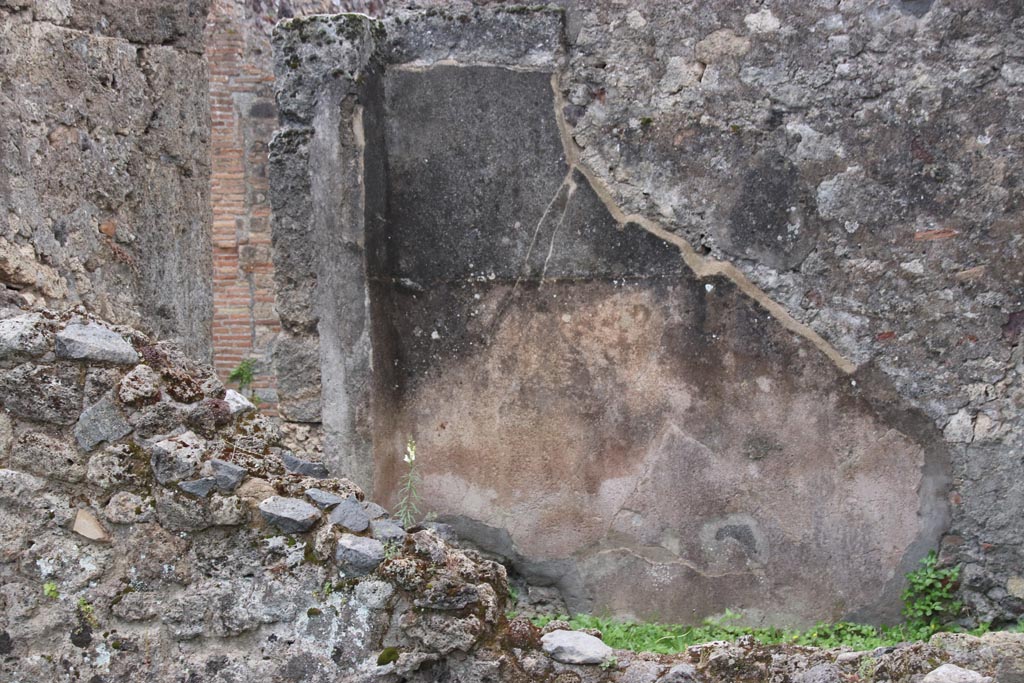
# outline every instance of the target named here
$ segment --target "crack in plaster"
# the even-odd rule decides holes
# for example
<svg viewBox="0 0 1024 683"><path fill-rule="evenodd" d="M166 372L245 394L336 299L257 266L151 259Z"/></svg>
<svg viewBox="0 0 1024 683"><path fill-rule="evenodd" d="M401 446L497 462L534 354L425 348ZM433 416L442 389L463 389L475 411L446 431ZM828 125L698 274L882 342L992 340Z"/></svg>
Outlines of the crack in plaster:
<svg viewBox="0 0 1024 683"><path fill-rule="evenodd" d="M595 556L615 554L625 554L643 562L649 566L659 568L670 566L678 566L686 568L705 578L720 578L732 576L763 576L762 572L749 569L739 571L713 572L702 569L697 565L680 557L674 560L657 560L649 558L632 548L622 546L602 549L596 552ZM658 546L651 546L660 551L668 552L665 548Z"/></svg>
<svg viewBox="0 0 1024 683"><path fill-rule="evenodd" d="M552 231L548 251L541 270L538 286L538 289L542 288L544 283L547 268L553 253L556 238L568 215L573 197L577 188L576 182L573 178L572 169L567 176L568 190L562 212L558 222Z"/></svg>
<svg viewBox="0 0 1024 683"><path fill-rule="evenodd" d="M562 194L563 189L568 185L575 187L572 181L572 169L570 169L556 190L552 198L547 205L536 225L519 274L516 279L513 288L513 292L517 289L523 278L529 274L529 263L540 232L551 210ZM568 205L568 200L569 196L567 196L565 205L562 211L562 219L564 219L566 209Z"/></svg>

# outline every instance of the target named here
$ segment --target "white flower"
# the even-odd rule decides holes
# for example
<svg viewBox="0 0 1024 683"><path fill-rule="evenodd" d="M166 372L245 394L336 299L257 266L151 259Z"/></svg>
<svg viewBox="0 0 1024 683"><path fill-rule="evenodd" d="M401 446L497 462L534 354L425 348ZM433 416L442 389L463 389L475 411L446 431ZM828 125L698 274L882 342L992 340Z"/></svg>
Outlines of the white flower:
<svg viewBox="0 0 1024 683"><path fill-rule="evenodd" d="M407 445L406 451L403 460L406 464L412 464L415 459L415 442L410 440Z"/></svg>

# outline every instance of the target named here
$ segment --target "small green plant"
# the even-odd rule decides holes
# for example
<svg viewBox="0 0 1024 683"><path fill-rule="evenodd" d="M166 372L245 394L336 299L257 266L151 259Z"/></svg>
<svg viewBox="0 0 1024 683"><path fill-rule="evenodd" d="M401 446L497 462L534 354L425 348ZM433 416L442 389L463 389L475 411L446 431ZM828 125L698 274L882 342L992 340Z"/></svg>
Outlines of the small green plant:
<svg viewBox="0 0 1024 683"><path fill-rule="evenodd" d="M921 560L919 569L907 574L908 587L901 596L904 602L903 614L907 617L909 629L929 632L927 637L941 629L943 625L958 616L962 608L962 603L955 598L955 590L959 579L960 567L939 567L937 554L933 551Z"/></svg>
<svg viewBox="0 0 1024 683"><path fill-rule="evenodd" d="M420 482L420 477L416 467L416 445L414 439L409 439L403 459L407 466L407 471L400 481L400 498L396 510L397 516L405 528L410 528L420 513L419 504L422 500L418 490Z"/></svg>
<svg viewBox="0 0 1024 683"><path fill-rule="evenodd" d="M616 655L611 655L600 664L601 669L606 671L614 669L618 667L618 661Z"/></svg>
<svg viewBox="0 0 1024 683"><path fill-rule="evenodd" d="M252 359L244 359L229 373L228 378L229 381L237 382L241 392L245 393L247 389L251 386L254 380L255 370L255 361Z"/></svg>
<svg viewBox="0 0 1024 683"><path fill-rule="evenodd" d="M396 541L390 540L384 542L384 551L385 559L389 560L397 557L401 550L401 545Z"/></svg>
<svg viewBox="0 0 1024 683"><path fill-rule="evenodd" d="M99 628L99 622L95 615L95 611L93 605L83 597L84 598L79 598L77 605L78 611L82 619L88 623L93 628Z"/></svg>
<svg viewBox="0 0 1024 683"><path fill-rule="evenodd" d="M876 669L876 662L872 657L864 656L859 663L857 673L858 680L864 683L869 683L873 682Z"/></svg>
<svg viewBox="0 0 1024 683"><path fill-rule="evenodd" d="M56 600L60 598L60 594L56 583L52 582L46 582L43 586L43 594L48 598Z"/></svg>

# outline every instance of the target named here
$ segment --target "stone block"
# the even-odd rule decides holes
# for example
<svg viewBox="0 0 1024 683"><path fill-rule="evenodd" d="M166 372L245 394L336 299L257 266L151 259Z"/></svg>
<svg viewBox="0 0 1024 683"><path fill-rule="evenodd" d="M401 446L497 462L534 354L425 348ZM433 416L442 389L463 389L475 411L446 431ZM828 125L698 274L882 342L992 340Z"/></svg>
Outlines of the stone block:
<svg viewBox="0 0 1024 683"><path fill-rule="evenodd" d="M384 544L375 539L347 534L342 534L338 540L334 557L339 569L347 576L362 576L373 571L385 559L385 549Z"/></svg>
<svg viewBox="0 0 1024 683"><path fill-rule="evenodd" d="M321 517L321 513L319 509L299 499L276 496L272 496L259 503L259 509L265 520L285 533L303 533L311 529Z"/></svg>
<svg viewBox="0 0 1024 683"><path fill-rule="evenodd" d="M137 363L139 358L135 350L121 335L106 327L92 322L72 322L55 335L57 357L74 360L125 365Z"/></svg>
<svg viewBox="0 0 1024 683"><path fill-rule="evenodd" d="M151 464L156 482L165 485L189 478L197 472L202 461L205 450L205 442L192 432L185 432L179 435L157 442L151 448Z"/></svg>
<svg viewBox="0 0 1024 683"><path fill-rule="evenodd" d="M75 426L74 434L80 448L86 451L91 451L98 445L104 442L112 443L132 432L132 427L124 416L114 399L112 394L108 394L84 411Z"/></svg>
<svg viewBox="0 0 1024 683"><path fill-rule="evenodd" d="M613 656L614 652L610 647L594 636L577 631L557 630L543 635L541 639L543 651L556 661L568 664L601 664Z"/></svg>

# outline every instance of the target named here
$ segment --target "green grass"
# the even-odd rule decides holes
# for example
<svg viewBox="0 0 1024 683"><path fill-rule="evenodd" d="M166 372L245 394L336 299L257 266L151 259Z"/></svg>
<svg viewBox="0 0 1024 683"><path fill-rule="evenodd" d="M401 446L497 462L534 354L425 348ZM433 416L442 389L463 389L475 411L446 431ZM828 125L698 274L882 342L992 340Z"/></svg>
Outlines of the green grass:
<svg viewBox="0 0 1024 683"><path fill-rule="evenodd" d="M699 626L628 622L588 615L579 615L572 617L541 617L532 621L536 625L542 627L554 618L567 620L574 628L596 628L602 632L604 642L613 648L665 654L679 653L692 645L718 640L732 641L742 636L751 635L764 644L789 644L827 648L844 646L857 650L867 650L914 640L925 640L939 630L928 626L901 625L881 628L868 625L847 622L821 623L805 630L785 629L769 627L751 628L737 625L739 615L727 611L723 618L709 619ZM986 625L967 633L979 634L989 630ZM1024 628L1024 622L1015 629Z"/></svg>
<svg viewBox="0 0 1024 683"><path fill-rule="evenodd" d="M848 622L820 623L806 630L786 629L770 627L754 628L739 625L740 615L727 610L723 617L705 620L700 626L628 622L589 615L542 617L532 620L540 628L553 619L567 620L573 628L593 628L602 631L604 642L613 648L667 654L679 653L692 645L718 640L732 641L743 636L752 636L764 644L790 644L823 648L848 647L857 650L868 650L909 641L922 641L941 631L960 632L979 635L991 629L987 623L967 632L953 623L963 606L955 597L960 571L959 566L941 567L935 551L921 559L917 569L907 574L907 588L903 594L905 623L894 626L879 627ZM1024 621L1008 630L1024 633Z"/></svg>

